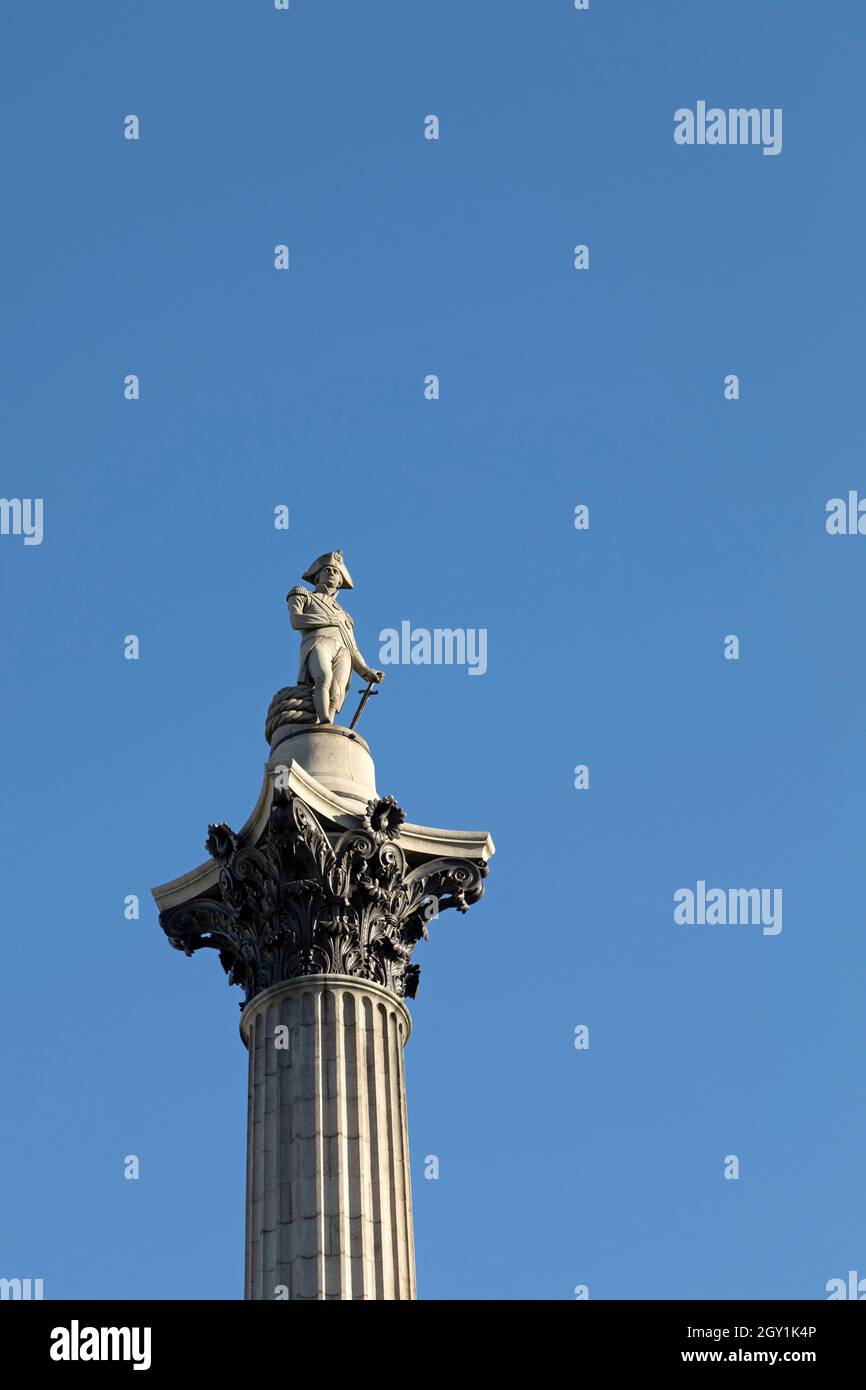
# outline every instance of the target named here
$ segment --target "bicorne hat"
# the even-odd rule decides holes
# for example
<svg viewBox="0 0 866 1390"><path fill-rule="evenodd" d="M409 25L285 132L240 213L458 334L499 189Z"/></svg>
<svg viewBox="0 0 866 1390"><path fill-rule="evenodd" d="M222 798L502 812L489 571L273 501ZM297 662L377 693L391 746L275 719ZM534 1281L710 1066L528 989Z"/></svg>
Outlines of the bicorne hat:
<svg viewBox="0 0 866 1390"><path fill-rule="evenodd" d="M326 567L332 567L338 570L341 576L340 588L353 588L353 581L344 563L342 549L320 555L309 567L302 576L305 580L315 583L321 570Z"/></svg>

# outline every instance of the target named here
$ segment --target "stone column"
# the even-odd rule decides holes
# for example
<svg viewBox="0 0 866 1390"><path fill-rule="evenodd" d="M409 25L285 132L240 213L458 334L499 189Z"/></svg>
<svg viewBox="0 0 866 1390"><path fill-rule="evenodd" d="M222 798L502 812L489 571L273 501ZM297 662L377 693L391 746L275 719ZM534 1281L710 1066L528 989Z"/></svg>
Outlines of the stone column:
<svg viewBox="0 0 866 1390"><path fill-rule="evenodd" d="M404 999L414 997L421 972L410 956L434 919L448 907L464 913L481 898L493 846L488 834L411 825L393 798L378 796L370 748L355 732L335 726L298 727L285 721L282 693L272 703L267 736L272 746L258 803L239 833L222 823L208 827L208 862L153 891L169 942L189 956L203 948L215 949L229 981L246 992L240 1030L249 1050L247 1217L245 1296L249 1299L414 1299L415 1279L403 1050L411 1027Z"/></svg>
<svg viewBox="0 0 866 1390"><path fill-rule="evenodd" d="M410 1176L403 1051L412 1023L403 1004L382 987L345 976L314 975L268 988L245 1006L240 1029L249 1050L249 1081L245 1296L249 1299L414 1299L415 1283Z"/></svg>

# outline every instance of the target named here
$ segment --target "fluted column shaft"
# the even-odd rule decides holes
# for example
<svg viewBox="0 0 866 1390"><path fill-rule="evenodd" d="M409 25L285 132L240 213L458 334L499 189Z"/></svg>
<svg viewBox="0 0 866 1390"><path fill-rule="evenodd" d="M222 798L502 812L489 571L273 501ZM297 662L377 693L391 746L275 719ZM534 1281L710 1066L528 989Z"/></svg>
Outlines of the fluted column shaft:
<svg viewBox="0 0 866 1390"><path fill-rule="evenodd" d="M416 1293L403 1049L412 1025L403 1003L383 987L344 975L312 975L274 986L254 997L242 1012L241 1033L249 1051L249 1072L245 1298L250 1299L415 1299Z"/></svg>

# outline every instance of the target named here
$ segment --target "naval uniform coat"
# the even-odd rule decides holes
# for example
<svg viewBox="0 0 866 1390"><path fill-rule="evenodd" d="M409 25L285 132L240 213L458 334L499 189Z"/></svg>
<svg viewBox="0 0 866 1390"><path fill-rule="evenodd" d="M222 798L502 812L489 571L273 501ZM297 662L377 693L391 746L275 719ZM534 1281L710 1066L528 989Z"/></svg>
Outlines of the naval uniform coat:
<svg viewBox="0 0 866 1390"><path fill-rule="evenodd" d="M334 659L341 650L345 650L355 671L363 675L368 669L355 641L352 618L335 599L324 593L312 592L298 585L289 592L287 600L292 627L302 632L298 684L309 685L313 683L308 667L309 657L314 647L319 643L327 644Z"/></svg>

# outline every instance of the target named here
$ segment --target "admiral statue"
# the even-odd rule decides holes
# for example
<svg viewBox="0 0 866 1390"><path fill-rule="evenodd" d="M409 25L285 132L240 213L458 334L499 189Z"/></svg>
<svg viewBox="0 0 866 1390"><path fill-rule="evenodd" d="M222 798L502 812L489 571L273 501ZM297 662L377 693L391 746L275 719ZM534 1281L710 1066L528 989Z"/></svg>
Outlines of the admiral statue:
<svg viewBox="0 0 866 1390"><path fill-rule="evenodd" d="M352 619L336 599L339 589L354 587L340 550L319 555L302 577L316 586L312 591L300 585L292 588L286 597L292 627L301 633L300 664L297 685L277 692L269 712L267 730L274 730L279 722L331 724L344 703L353 671L371 684L384 680L384 673L368 666L356 643Z"/></svg>

